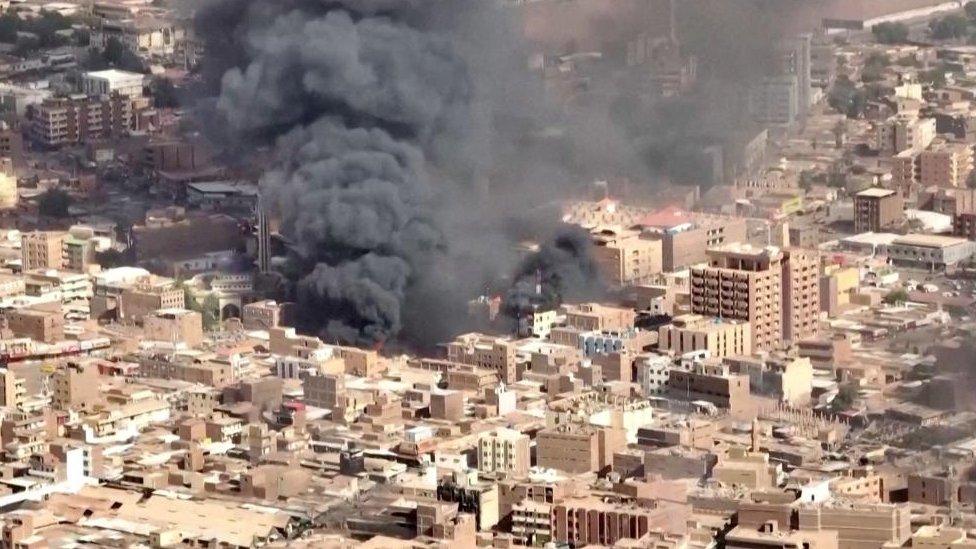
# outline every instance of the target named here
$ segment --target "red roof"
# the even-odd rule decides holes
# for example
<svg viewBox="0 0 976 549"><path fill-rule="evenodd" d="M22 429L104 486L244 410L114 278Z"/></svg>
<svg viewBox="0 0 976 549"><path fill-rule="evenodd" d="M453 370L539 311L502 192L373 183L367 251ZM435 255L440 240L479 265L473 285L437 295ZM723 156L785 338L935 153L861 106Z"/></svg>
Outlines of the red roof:
<svg viewBox="0 0 976 549"><path fill-rule="evenodd" d="M647 227L652 227L664 229L668 229L681 224L691 222L694 218L691 212L677 206L670 206L649 214L648 214L641 219L640 224Z"/></svg>

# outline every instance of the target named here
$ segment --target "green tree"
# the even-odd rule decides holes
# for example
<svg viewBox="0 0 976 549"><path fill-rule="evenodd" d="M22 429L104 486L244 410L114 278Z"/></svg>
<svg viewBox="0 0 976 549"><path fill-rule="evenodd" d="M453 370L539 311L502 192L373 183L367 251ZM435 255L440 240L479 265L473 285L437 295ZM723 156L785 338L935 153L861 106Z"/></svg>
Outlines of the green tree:
<svg viewBox="0 0 976 549"><path fill-rule="evenodd" d="M872 27L872 33L876 41L885 44L893 44L902 43L908 41L909 35L909 28L904 23L891 23L885 22Z"/></svg>
<svg viewBox="0 0 976 549"><path fill-rule="evenodd" d="M897 289L890 292L883 298L883 303L891 305L899 305L905 303L908 299L908 294L906 290L902 289Z"/></svg>
<svg viewBox="0 0 976 549"><path fill-rule="evenodd" d="M57 188L46 191L38 197L38 212L43 216L63 218L69 216L69 208L72 202L71 196L66 192Z"/></svg>
<svg viewBox="0 0 976 549"><path fill-rule="evenodd" d="M943 67L938 67L925 71L921 71L918 73L919 81L922 83L928 84L936 88L940 88L945 86L947 82L946 75L947 70Z"/></svg>
<svg viewBox="0 0 976 549"><path fill-rule="evenodd" d="M213 330L217 328L220 320L219 301L216 295L211 291L205 298L200 311L202 318L203 328L206 330Z"/></svg>
<svg viewBox="0 0 976 549"><path fill-rule="evenodd" d="M862 115L867 103L867 98L865 90L859 88L846 76L840 76L836 80L828 95L828 104L833 108L839 112L845 114L850 118L858 118Z"/></svg>
<svg viewBox="0 0 976 549"><path fill-rule="evenodd" d="M857 399L858 395L858 391L856 387L851 385L844 385L839 388L838 393L830 403L829 407L832 412L837 413L846 410L851 407Z"/></svg>
<svg viewBox="0 0 976 549"><path fill-rule="evenodd" d="M967 35L969 21L963 16L953 14L940 19L933 20L929 24L930 33L933 38L939 40L956 39Z"/></svg>
<svg viewBox="0 0 976 549"><path fill-rule="evenodd" d="M111 37L106 41L102 56L109 65L120 69L135 72L142 72L144 69L143 60L115 37Z"/></svg>

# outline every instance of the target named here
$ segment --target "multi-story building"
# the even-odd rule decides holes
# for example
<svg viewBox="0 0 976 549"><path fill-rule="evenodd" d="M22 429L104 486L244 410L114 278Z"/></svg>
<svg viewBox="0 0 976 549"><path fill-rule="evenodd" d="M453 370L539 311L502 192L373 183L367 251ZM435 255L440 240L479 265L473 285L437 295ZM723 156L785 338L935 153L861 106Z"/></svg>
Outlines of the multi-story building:
<svg viewBox="0 0 976 549"><path fill-rule="evenodd" d="M132 118L132 102L129 97L116 93L94 97L79 95L45 100L37 107L30 130L31 138L38 144L45 147L57 147L67 145L74 145L124 135L130 127Z"/></svg>
<svg viewBox="0 0 976 549"><path fill-rule="evenodd" d="M798 524L800 530L834 530L838 532L838 549L867 549L882 546L901 546L911 538L911 512L908 504L846 504L840 503L835 505L817 504L807 504L800 507L798 513Z"/></svg>
<svg viewBox="0 0 976 549"><path fill-rule="evenodd" d="M123 290L118 299L118 317L120 321L141 324L145 316L160 309L181 309L185 307L185 291L172 280L164 278L151 278L145 279L130 287Z"/></svg>
<svg viewBox="0 0 976 549"><path fill-rule="evenodd" d="M895 190L880 188L870 188L857 193L854 197L854 224L856 233L869 232L882 232L886 229L900 223L903 218L902 198Z"/></svg>
<svg viewBox="0 0 976 549"><path fill-rule="evenodd" d="M526 476L531 465L530 452L530 437L516 430L501 428L484 435L480 438L478 446L478 469L483 472L490 473L503 473L517 478Z"/></svg>
<svg viewBox="0 0 976 549"><path fill-rule="evenodd" d="M0 397L2 400L0 407L19 408L26 395L25 379L12 370L7 368L0 368Z"/></svg>
<svg viewBox="0 0 976 549"><path fill-rule="evenodd" d="M496 371L503 382L510 384L517 381L517 370L516 347L515 343L507 339L475 333L459 335L455 340L447 345L447 356L449 361L476 366Z"/></svg>
<svg viewBox="0 0 976 549"><path fill-rule="evenodd" d="M74 363L68 363L65 367L54 372L51 377L52 397L52 405L59 410L71 410L83 405L96 403L101 392L97 368L94 364Z"/></svg>
<svg viewBox="0 0 976 549"><path fill-rule="evenodd" d="M752 350L767 350L780 346L782 339L782 308L781 301L783 252L774 247L756 248L749 245L732 244L708 250L709 266L691 268L691 289L692 311L697 314L715 317L748 321L752 332Z"/></svg>
<svg viewBox="0 0 976 549"><path fill-rule="evenodd" d="M820 303L820 258L816 252L798 249L789 249L784 252L782 286L783 339L788 342L796 341L815 336L819 331Z"/></svg>
<svg viewBox="0 0 976 549"><path fill-rule="evenodd" d="M199 345L203 340L202 316L197 312L184 309L160 309L144 317L144 332L146 340L168 342L181 342L191 347Z"/></svg>
<svg viewBox="0 0 976 549"><path fill-rule="evenodd" d="M949 267L953 267L970 258L976 253L976 242L964 238L939 235L915 234L910 234L897 237L888 248L888 258L894 264L934 270L944 270Z"/></svg>
<svg viewBox="0 0 976 549"><path fill-rule="evenodd" d="M796 75L768 76L752 86L749 91L748 104L749 112L753 119L760 123L772 125L789 127L796 123L801 114L801 107L798 103L798 79Z"/></svg>
<svg viewBox="0 0 976 549"><path fill-rule="evenodd" d="M957 188L966 186L967 179L973 170L973 151L970 145L957 143L934 146L930 149L922 152L918 155L919 175L919 182L924 187L932 186Z"/></svg>
<svg viewBox="0 0 976 549"><path fill-rule="evenodd" d="M922 151L930 145L936 136L936 123L934 119L928 118L919 118L913 114L897 114L877 126L875 135L876 141L876 148L884 154L893 155L909 150L916 152Z"/></svg>
<svg viewBox="0 0 976 549"><path fill-rule="evenodd" d="M0 157L0 209L11 209L17 206L19 197L17 189L17 179L12 159L8 157Z"/></svg>
<svg viewBox="0 0 976 549"><path fill-rule="evenodd" d="M662 269L667 272L676 271L707 260L706 249L721 246L728 243L743 242L747 241L747 222L743 219L716 216L701 219L692 223L683 223L664 229L661 234L662 254Z"/></svg>
<svg viewBox="0 0 976 549"><path fill-rule="evenodd" d="M586 425L572 423L544 429L537 434L536 441L537 465L576 474L597 471L612 463L613 452L626 445L625 432L612 429L600 429Z"/></svg>
<svg viewBox="0 0 976 549"><path fill-rule="evenodd" d="M752 336L749 322L735 319L724 319L693 314L676 316L672 322L659 328L658 344L661 351L681 355L693 351L704 350L714 357L722 357L740 355L748 355L752 353Z"/></svg>
<svg viewBox="0 0 976 549"><path fill-rule="evenodd" d="M595 245L593 251L594 258L605 280L610 284L616 286L633 285L648 281L662 270L662 244L660 240L652 240L641 238L639 231L606 229L595 232L593 238Z"/></svg>
<svg viewBox="0 0 976 549"><path fill-rule="evenodd" d="M749 379L748 375L731 373L729 365L710 360L696 363L690 371L674 368L669 371L668 393L675 397L690 401L700 400L710 402L720 408L727 409L735 416L743 416L752 410Z"/></svg>
<svg viewBox="0 0 976 549"><path fill-rule="evenodd" d="M633 309L603 305L596 303L584 303L580 304L565 304L561 305L561 311L565 316L565 325L583 331L600 331L625 330L633 327L636 314Z"/></svg>
<svg viewBox="0 0 976 549"><path fill-rule="evenodd" d="M244 305L242 309L242 322L245 329L258 330L265 330L278 327L281 321L281 306L276 302L272 300L264 300Z"/></svg>
<svg viewBox="0 0 976 549"><path fill-rule="evenodd" d="M64 338L64 317L61 309L51 310L21 308L7 311L3 315L9 330L17 337L25 337L45 343L52 343Z"/></svg>
<svg viewBox="0 0 976 549"><path fill-rule="evenodd" d="M145 77L143 74L113 69L86 72L82 77L82 91L89 96L95 96L110 95L115 92L123 96L134 97L142 96Z"/></svg>
<svg viewBox="0 0 976 549"><path fill-rule="evenodd" d="M596 497L566 499L552 507L551 530L554 540L559 543L570 544L576 547L591 546L614 546L618 542L629 538L638 539L655 530L670 532L685 532L685 523L690 515L690 505L660 500L650 503L641 504L635 501L610 501Z"/></svg>
<svg viewBox="0 0 976 549"><path fill-rule="evenodd" d="M64 243L64 233L49 231L37 231L25 233L21 236L21 256L22 268L24 272L40 269L61 269L63 265Z"/></svg>

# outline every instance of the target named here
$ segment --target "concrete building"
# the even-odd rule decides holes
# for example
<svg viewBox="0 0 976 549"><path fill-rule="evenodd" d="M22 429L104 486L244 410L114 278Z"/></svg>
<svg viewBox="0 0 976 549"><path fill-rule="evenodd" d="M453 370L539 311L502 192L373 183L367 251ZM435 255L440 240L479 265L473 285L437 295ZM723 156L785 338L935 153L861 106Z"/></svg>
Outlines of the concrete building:
<svg viewBox="0 0 976 549"><path fill-rule="evenodd" d="M624 431L607 428L600 428L579 424L566 424L541 430L536 437L536 462L539 467L545 467L576 474L598 471L611 464L613 453L626 445L626 437Z"/></svg>
<svg viewBox="0 0 976 549"><path fill-rule="evenodd" d="M973 169L973 151L970 145L958 143L937 145L918 154L919 182L924 187L936 186L942 187L965 188L967 180Z"/></svg>
<svg viewBox="0 0 976 549"><path fill-rule="evenodd" d="M964 238L948 236L917 234L908 234L897 238L888 248L888 257L893 264L928 269L933 271L944 270L967 260L976 252L976 242L971 241Z"/></svg>
<svg viewBox="0 0 976 549"><path fill-rule="evenodd" d="M0 398L2 398L0 406L18 409L26 396L26 392L25 379L14 371L8 368L0 368Z"/></svg>
<svg viewBox="0 0 976 549"><path fill-rule="evenodd" d="M52 343L64 339L64 315L60 308L50 310L21 308L7 311L3 315L6 320L8 329L12 332L15 337L26 337L43 343Z"/></svg>
<svg viewBox="0 0 976 549"><path fill-rule="evenodd" d="M252 330L266 330L280 326L282 312L281 307L278 303L272 300L262 300L242 306L242 323L245 329Z"/></svg>
<svg viewBox="0 0 976 549"><path fill-rule="evenodd" d="M875 549L880 546L902 546L911 538L911 510L906 504L846 504L840 503L832 505L803 505L798 510L798 524L800 530L836 530L838 535L838 549Z"/></svg>
<svg viewBox="0 0 976 549"><path fill-rule="evenodd" d="M185 291L171 279L151 278L140 282L122 291L118 298L118 319L123 322L141 324L148 314L161 309L183 309L185 305Z"/></svg>
<svg viewBox="0 0 976 549"><path fill-rule="evenodd" d="M809 357L775 354L766 358L741 356L724 359L732 372L748 375L751 393L767 396L796 407L806 406L810 403L813 379L813 365Z"/></svg>
<svg viewBox="0 0 976 549"><path fill-rule="evenodd" d="M838 549L838 537L836 532L828 531L789 530L789 524L781 525L775 521L769 521L758 529L754 529L746 526L737 526L725 535L725 545L727 549Z"/></svg>
<svg viewBox="0 0 976 549"><path fill-rule="evenodd" d="M801 113L801 107L798 103L798 90L799 84L797 76L793 75L764 77L749 89L748 104L749 113L756 122L773 126L790 127L796 123Z"/></svg>
<svg viewBox="0 0 976 549"><path fill-rule="evenodd" d="M17 179L12 159L8 157L2 157L0 160L0 209L11 209L16 208L19 198L17 187Z"/></svg>
<svg viewBox="0 0 976 549"><path fill-rule="evenodd" d="M745 417L754 412L750 394L749 375L732 373L728 365L712 360L696 363L690 371L674 368L669 371L668 392L670 396L688 401L707 401L719 408L726 409L735 417Z"/></svg>
<svg viewBox="0 0 976 549"><path fill-rule="evenodd" d="M701 350L708 351L710 356L720 358L737 355L750 355L752 351L752 340L751 327L748 321L732 319L724 319L693 314L676 316L672 322L659 328L658 344L661 351L681 355L693 351Z"/></svg>
<svg viewBox="0 0 976 549"><path fill-rule="evenodd" d="M747 223L745 219L727 217L711 217L692 223L679 223L664 229L661 234L662 254L662 269L667 272L673 272L707 260L706 249L732 243L747 241Z"/></svg>
<svg viewBox="0 0 976 549"><path fill-rule="evenodd" d="M476 333L462 334L447 345L447 357L449 361L476 366L492 370L498 373L501 380L508 384L514 383L517 379L516 345L511 340Z"/></svg>
<svg viewBox="0 0 976 549"><path fill-rule="evenodd" d="M37 231L25 233L21 236L21 259L23 272L41 269L62 269L63 263L64 233L49 231Z"/></svg>
<svg viewBox="0 0 976 549"><path fill-rule="evenodd" d="M91 97L83 95L44 100L37 108L30 129L30 134L33 141L43 147L51 148L95 141L125 135L131 126L132 116L132 102L129 97L116 93L110 95Z"/></svg>
<svg viewBox="0 0 976 549"><path fill-rule="evenodd" d="M99 400L101 393L97 366L93 364L77 363L68 363L65 367L54 372L51 377L52 399L52 404L56 409L66 411L93 404Z"/></svg>
<svg viewBox="0 0 976 549"><path fill-rule="evenodd" d="M615 331L626 330L634 327L635 311L628 308L608 306L595 303L585 303L581 304L564 304L560 307L565 319L566 326L583 331Z"/></svg>
<svg viewBox="0 0 976 549"><path fill-rule="evenodd" d="M855 232L859 233L870 232L882 232L886 229L899 224L903 218L903 200L895 190L879 188L870 188L855 194L854 199L854 220Z"/></svg>
<svg viewBox="0 0 976 549"><path fill-rule="evenodd" d="M782 284L782 316L783 339L787 342L797 341L815 336L819 332L820 310L820 256L815 252L798 249L789 249L784 252Z"/></svg>
<svg viewBox="0 0 976 549"><path fill-rule="evenodd" d="M304 401L309 405L330 410L336 410L340 408L345 395L345 374L323 374L304 377L303 381L304 397Z"/></svg>
<svg viewBox="0 0 976 549"><path fill-rule="evenodd" d="M111 95L114 91L121 95L132 98L142 96L145 76L143 74L113 69L86 72L82 76L82 91L89 96Z"/></svg>
<svg viewBox="0 0 976 549"><path fill-rule="evenodd" d="M478 445L478 470L487 473L503 473L518 478L526 476L531 466L530 445L530 437L516 430L501 428L480 437Z"/></svg>
<svg viewBox="0 0 976 549"><path fill-rule="evenodd" d="M875 135L876 141L875 146L882 154L895 155L907 150L918 152L922 151L930 145L936 136L936 123L934 119L928 118L919 118L913 114L897 114L877 126Z"/></svg>
<svg viewBox="0 0 976 549"><path fill-rule="evenodd" d="M146 340L166 342L181 342L190 347L201 345L203 337L202 317L200 313L184 309L160 309L144 317L144 332Z"/></svg>
<svg viewBox="0 0 976 549"><path fill-rule="evenodd" d="M449 421L460 421L464 416L464 394L459 391L436 390L431 392L430 397L430 414L432 418Z"/></svg>
<svg viewBox="0 0 976 549"><path fill-rule="evenodd" d="M685 523L690 515L690 505L659 500L651 504L640 505L636 502L619 501L615 502L595 497L567 499L554 505L552 509L551 528L554 540L558 543L571 544L578 547L591 546L613 546L622 541L641 538L654 530L669 532L684 532L686 528Z"/></svg>
<svg viewBox="0 0 976 549"><path fill-rule="evenodd" d="M752 347L753 351L771 349L780 346L782 339L782 307L781 302L783 253L776 247L757 248L747 245L732 244L708 250L709 266L691 268L691 289L692 311L697 314L749 322L752 333Z"/></svg>
<svg viewBox="0 0 976 549"><path fill-rule="evenodd" d="M634 285L649 281L662 271L662 244L660 240L652 240L641 238L639 231L605 229L592 233L594 243L593 256L605 280L610 284L616 286Z"/></svg>

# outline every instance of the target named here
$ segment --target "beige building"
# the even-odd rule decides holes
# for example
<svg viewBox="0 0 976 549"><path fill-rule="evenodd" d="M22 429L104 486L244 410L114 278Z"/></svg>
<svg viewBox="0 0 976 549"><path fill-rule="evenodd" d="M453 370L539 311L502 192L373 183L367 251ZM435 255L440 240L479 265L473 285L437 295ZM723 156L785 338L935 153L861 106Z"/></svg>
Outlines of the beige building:
<svg viewBox="0 0 976 549"><path fill-rule="evenodd" d="M711 357L724 357L738 355L748 355L752 353L752 336L749 322L735 319L724 319L693 314L676 316L671 323L660 327L658 342L660 351L679 355L698 350L708 350Z"/></svg>
<svg viewBox="0 0 976 549"><path fill-rule="evenodd" d="M915 549L976 549L976 540L968 536L966 530L962 528L946 526L923 525L913 534L911 546Z"/></svg>
<svg viewBox="0 0 976 549"><path fill-rule="evenodd" d="M185 307L185 292L170 279L150 278L122 291L118 299L118 316L120 321L141 324L145 316L160 309L181 309Z"/></svg>
<svg viewBox="0 0 976 549"><path fill-rule="evenodd" d="M27 337L39 342L52 343L61 340L64 336L64 316L60 308L53 310L47 310L22 308L6 311L3 316L6 320L8 329L17 337Z"/></svg>
<svg viewBox="0 0 976 549"><path fill-rule="evenodd" d="M774 349L782 344L782 311L781 302L783 253L776 247L756 248L748 245L732 244L708 250L709 266L691 268L691 289L692 311L697 314L722 318L749 321L752 333L752 351Z"/></svg>
<svg viewBox="0 0 976 549"><path fill-rule="evenodd" d="M531 465L530 450L530 437L516 430L505 428L501 428L484 435L480 438L478 448L478 465L479 471L489 473L495 472L502 473L518 478L526 476Z"/></svg>
<svg viewBox="0 0 976 549"><path fill-rule="evenodd" d="M200 345L203 339L202 316L197 312L184 309L161 309L144 317L144 331L145 339L152 341L175 342L182 342L191 348Z"/></svg>
<svg viewBox="0 0 976 549"><path fill-rule="evenodd" d="M568 424L544 429L537 434L536 441L537 466L551 468L575 474L597 471L611 464L613 453L626 445L626 436L622 430L602 429L580 424Z"/></svg>
<svg viewBox="0 0 976 549"><path fill-rule="evenodd" d="M633 328L636 315L634 310L627 308L607 306L596 303L583 303L581 304L563 304L560 309L565 316L565 325L583 331L619 331Z"/></svg>
<svg viewBox="0 0 976 549"><path fill-rule="evenodd" d="M19 408L26 395L25 380L22 376L17 375L14 371L7 368L0 368L0 384L2 384L2 392L0 392L0 396L3 400L0 402L0 406L14 408Z"/></svg>
<svg viewBox="0 0 976 549"><path fill-rule="evenodd" d="M748 417L755 412L750 395L749 375L732 373L730 367L716 359L710 359L703 362L695 364L690 371L676 368L669 370L668 389L670 396L690 401L704 401L709 402L720 408L728 409L731 414L738 418Z"/></svg>
<svg viewBox="0 0 976 549"><path fill-rule="evenodd" d="M467 333L459 336L447 345L447 356L449 361L470 365L492 370L498 373L500 379L508 385L517 381L517 370L516 347L515 343L506 338L496 337L478 333Z"/></svg>
<svg viewBox="0 0 976 549"><path fill-rule="evenodd" d="M779 468L776 464L770 463L768 454L756 451L751 451L741 447L733 447L720 457L712 473L713 477L723 485L758 490L767 489L777 485Z"/></svg>
<svg viewBox="0 0 976 549"><path fill-rule="evenodd" d="M605 229L593 233L594 248L593 256L606 282L614 286L633 285L648 282L657 274L662 271L662 241L641 238L639 230L613 230Z"/></svg>
<svg viewBox="0 0 976 549"><path fill-rule="evenodd" d="M838 537L836 532L828 531L788 530L789 524L781 525L775 521L771 521L757 529L742 526L737 526L725 536L725 545L727 549L838 549Z"/></svg>
<svg viewBox="0 0 976 549"><path fill-rule="evenodd" d="M61 269L63 265L64 245L65 233L49 231L35 231L21 235L21 251L22 271L26 272L38 269Z"/></svg>
<svg viewBox="0 0 976 549"><path fill-rule="evenodd" d="M59 410L71 410L84 405L90 405L98 401L101 393L97 366L93 364L68 363L65 367L54 372L51 377L52 397L52 405Z"/></svg>
<svg viewBox="0 0 976 549"><path fill-rule="evenodd" d="M797 249L789 249L784 252L782 287L783 339L788 343L816 336L819 332L820 308L820 257L816 252Z"/></svg>
<svg viewBox="0 0 976 549"><path fill-rule="evenodd" d="M898 224L902 221L903 217L902 199L896 190L877 187L862 190L854 196L854 220L855 232L859 233L868 232L882 232L886 229Z"/></svg>
<svg viewBox="0 0 976 549"><path fill-rule="evenodd" d="M893 116L876 127L876 147L882 154L893 155L907 150L916 151L921 151L928 147L936 136L936 120L931 118L920 118L916 115L907 113Z"/></svg>
<svg viewBox="0 0 976 549"><path fill-rule="evenodd" d="M929 150L923 151L918 155L919 181L923 187L935 186L944 187L966 187L966 181L973 169L973 151L970 145L958 143L935 145Z"/></svg>
<svg viewBox="0 0 976 549"><path fill-rule="evenodd" d="M834 530L838 532L839 549L876 549L883 546L901 547L911 538L911 510L907 504L848 504L841 503L833 505L815 504L801 506L798 513L800 530Z"/></svg>
<svg viewBox="0 0 976 549"><path fill-rule="evenodd" d="M18 202L17 179L12 159L8 158L0 158L0 209L11 209L16 208Z"/></svg>

